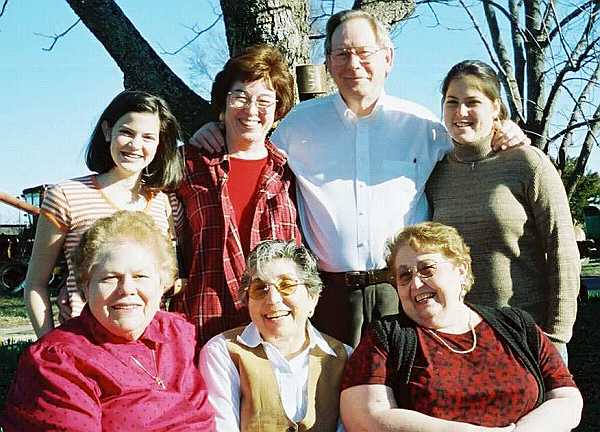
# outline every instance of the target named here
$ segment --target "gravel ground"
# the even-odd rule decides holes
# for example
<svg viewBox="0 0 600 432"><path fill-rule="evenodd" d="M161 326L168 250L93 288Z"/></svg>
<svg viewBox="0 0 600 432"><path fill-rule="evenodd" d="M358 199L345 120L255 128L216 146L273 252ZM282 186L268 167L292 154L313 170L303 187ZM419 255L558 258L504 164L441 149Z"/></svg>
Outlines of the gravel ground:
<svg viewBox="0 0 600 432"><path fill-rule="evenodd" d="M600 378L598 378L598 370L600 366L600 324L598 320L600 316L600 299L595 299L587 303L580 304L572 341L568 344L569 358L569 367L584 398L584 406L582 420L579 427L575 431L580 432L600 432Z"/></svg>

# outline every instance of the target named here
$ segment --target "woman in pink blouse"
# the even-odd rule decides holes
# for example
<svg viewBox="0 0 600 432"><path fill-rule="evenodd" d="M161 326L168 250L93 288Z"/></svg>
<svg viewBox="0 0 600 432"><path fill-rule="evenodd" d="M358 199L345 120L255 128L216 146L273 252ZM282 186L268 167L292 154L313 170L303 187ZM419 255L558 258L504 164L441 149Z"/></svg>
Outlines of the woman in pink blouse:
<svg viewBox="0 0 600 432"><path fill-rule="evenodd" d="M120 211L109 217L98 220L84 235L74 257L74 269L78 285L83 291L88 301L81 314L48 333L22 354L16 376L8 395L4 416L0 418L0 423L6 432L60 430L93 432L106 430L153 431L215 430L213 410L208 402L205 384L194 363L195 328L179 316L159 310L162 294L173 285L176 269L176 262L172 245L149 216L141 212Z"/></svg>

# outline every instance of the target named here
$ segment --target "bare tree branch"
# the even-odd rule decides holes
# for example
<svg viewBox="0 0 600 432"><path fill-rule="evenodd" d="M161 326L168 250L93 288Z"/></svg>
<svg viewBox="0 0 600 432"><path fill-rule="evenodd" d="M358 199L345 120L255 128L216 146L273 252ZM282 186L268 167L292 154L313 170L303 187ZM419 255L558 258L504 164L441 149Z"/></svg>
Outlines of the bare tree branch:
<svg viewBox="0 0 600 432"><path fill-rule="evenodd" d="M594 49L600 38L599 37L588 43L583 49L583 51L574 62L566 62L564 67L559 71L549 91L543 111L541 119L543 124L547 124L550 116L554 109L554 107L557 102L560 90L564 85L564 79L569 72L576 72L581 68L587 58L590 51ZM576 51L581 45L579 42L576 48ZM582 39L586 36L582 35Z"/></svg>
<svg viewBox="0 0 600 432"><path fill-rule="evenodd" d="M7 5L9 0L4 0L4 1L0 10L0 17L2 17L5 12L6 8Z"/></svg>
<svg viewBox="0 0 600 432"><path fill-rule="evenodd" d="M584 12L590 5L598 4L598 0L589 0L582 5L577 7L570 13L562 19L555 29L551 30L548 35L548 40L553 40L559 31L561 27L564 27Z"/></svg>
<svg viewBox="0 0 600 432"><path fill-rule="evenodd" d="M600 123L600 113L597 112L592 118L577 122L565 128L551 137L547 138L549 143L555 141L564 135L579 128L584 127L590 127L596 124Z"/></svg>
<svg viewBox="0 0 600 432"><path fill-rule="evenodd" d="M594 116L598 121L593 124L588 130L574 170L567 181L566 189L568 196L571 196L577 186L578 183L585 171L586 166L594 144L599 145L596 137L600 132L600 105L598 105L596 110Z"/></svg>
<svg viewBox="0 0 600 432"><path fill-rule="evenodd" d="M510 111L516 116L520 124L524 124L524 118L522 108L522 98L516 81L509 54L502 39L497 19L493 8L490 2L484 1L483 6L494 49L499 61L500 65L499 69L501 78L507 91Z"/></svg>
<svg viewBox="0 0 600 432"><path fill-rule="evenodd" d="M195 33L195 36L183 45L174 51L161 51L161 54L175 55L179 53L195 41L203 34L209 31L222 19L223 15L219 14L213 23L207 27L201 30L196 30L195 26L193 27L186 27Z"/></svg>
<svg viewBox="0 0 600 432"><path fill-rule="evenodd" d="M78 19L70 26L64 31L62 33L53 35L47 35L39 33L33 33L38 36L43 37L50 39L54 39L50 46L46 48L42 48L42 50L47 51L52 51L55 45L58 41L60 39L70 32L71 30L81 22L81 19Z"/></svg>
<svg viewBox="0 0 600 432"><path fill-rule="evenodd" d="M600 61L596 66L596 68L591 79L587 81L579 96L575 101L571 116L567 126L568 128L577 123L578 119L582 116L585 120L585 114L582 108L596 83L593 78L600 76ZM559 167L561 171L565 169L567 157L566 158L567 148L572 140L572 131L575 129L571 129L565 133L559 147L558 158ZM549 140L545 147L544 151L547 153L550 141ZM570 91L568 93L572 95ZM588 130L590 127L588 124Z"/></svg>
<svg viewBox="0 0 600 432"><path fill-rule="evenodd" d="M509 10L512 18L511 23L511 36L513 48L514 70L515 79L521 100L520 111L524 112L523 98L524 96L525 72L525 67L526 61L525 56L524 35L520 28L520 24L518 19L520 9L522 5L522 0L509 0Z"/></svg>

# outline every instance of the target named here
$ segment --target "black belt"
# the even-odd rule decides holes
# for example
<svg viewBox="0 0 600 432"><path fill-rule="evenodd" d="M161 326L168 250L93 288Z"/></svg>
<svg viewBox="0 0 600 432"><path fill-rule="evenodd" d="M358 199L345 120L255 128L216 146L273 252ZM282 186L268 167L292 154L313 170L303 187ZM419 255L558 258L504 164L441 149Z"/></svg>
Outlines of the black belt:
<svg viewBox="0 0 600 432"><path fill-rule="evenodd" d="M339 285L347 287L355 288L382 283L392 283L393 278L386 267L385 269L381 269L365 271L336 272L336 273L321 271L320 274L323 280L327 284L328 282L334 285Z"/></svg>

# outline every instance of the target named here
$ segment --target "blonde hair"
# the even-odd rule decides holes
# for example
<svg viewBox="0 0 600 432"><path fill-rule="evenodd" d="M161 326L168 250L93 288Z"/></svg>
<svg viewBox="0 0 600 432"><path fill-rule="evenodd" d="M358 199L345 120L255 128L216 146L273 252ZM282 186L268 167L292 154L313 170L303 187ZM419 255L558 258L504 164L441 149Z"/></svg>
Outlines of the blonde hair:
<svg viewBox="0 0 600 432"><path fill-rule="evenodd" d="M91 270L97 261L102 252L110 248L116 243L130 241L141 245L154 253L159 270L161 284L165 290L173 286L177 272L177 263L174 249L170 240L163 234L149 215L141 212L118 211L109 217L98 219L83 235L73 257L74 272L78 287L82 290L89 282Z"/></svg>
<svg viewBox="0 0 600 432"><path fill-rule="evenodd" d="M425 222L418 224L406 227L400 231L386 243L386 262L389 269L395 274L394 264L399 249L404 246L409 245L414 251L424 252L441 253L446 258L456 265L462 265L466 268L465 283L463 287L463 294L466 294L472 287L474 280L471 263L470 250L459 233L455 228L435 222Z"/></svg>

